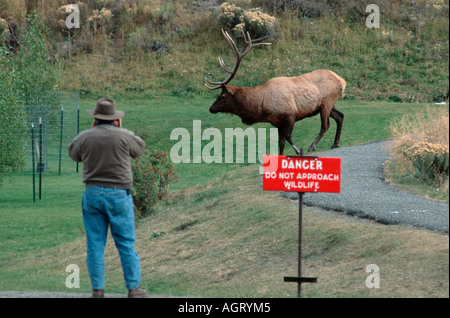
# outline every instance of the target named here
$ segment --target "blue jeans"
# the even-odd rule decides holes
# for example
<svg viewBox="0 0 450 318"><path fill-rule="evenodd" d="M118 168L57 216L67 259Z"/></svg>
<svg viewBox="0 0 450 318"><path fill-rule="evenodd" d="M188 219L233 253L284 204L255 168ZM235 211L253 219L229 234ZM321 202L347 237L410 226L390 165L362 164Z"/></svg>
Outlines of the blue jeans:
<svg viewBox="0 0 450 318"><path fill-rule="evenodd" d="M87 187L84 192L82 202L83 219L86 231L87 245L87 254L86 261L91 281L92 289L104 289L105 285L105 276L104 253L109 225L111 229L111 233L120 256L125 282L127 289L133 289L139 287L140 281L140 270L139 257L134 248L135 238L134 215L134 210L131 195L127 194L127 190L99 187Z"/></svg>

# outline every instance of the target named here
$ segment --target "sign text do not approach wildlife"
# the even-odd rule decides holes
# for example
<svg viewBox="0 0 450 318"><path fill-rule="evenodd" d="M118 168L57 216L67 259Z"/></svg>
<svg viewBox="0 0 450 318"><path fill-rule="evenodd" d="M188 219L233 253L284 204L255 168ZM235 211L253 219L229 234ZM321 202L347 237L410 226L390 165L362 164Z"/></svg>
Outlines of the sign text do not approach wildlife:
<svg viewBox="0 0 450 318"><path fill-rule="evenodd" d="M341 158L318 157L296 156L284 156L266 155L264 158L263 181L263 190L268 191L312 192L327 192L340 193L341 169Z"/></svg>

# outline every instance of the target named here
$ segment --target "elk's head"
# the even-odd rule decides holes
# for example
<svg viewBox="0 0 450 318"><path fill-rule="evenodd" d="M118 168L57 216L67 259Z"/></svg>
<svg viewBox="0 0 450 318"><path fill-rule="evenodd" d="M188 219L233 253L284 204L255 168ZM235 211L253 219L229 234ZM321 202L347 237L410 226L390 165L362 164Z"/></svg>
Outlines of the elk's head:
<svg viewBox="0 0 450 318"><path fill-rule="evenodd" d="M230 68L226 66L222 58L219 57L219 63L226 72L230 74L227 79L221 82L213 82L206 79L206 80L211 86L205 84L209 89L213 90L221 88L222 89L221 93L210 108L210 112L215 114L219 112L232 113L235 105L235 101L234 96L236 87L227 85L235 75L242 59L253 47L265 45L269 45L272 43L263 43L259 42L268 37L252 40L249 33L242 32L245 44L242 50L238 52L237 46L229 34L222 29L222 33L230 46L235 56L235 62L233 68Z"/></svg>
<svg viewBox="0 0 450 318"><path fill-rule="evenodd" d="M222 90L220 94L217 98L216 100L211 106L209 110L211 113L215 114L219 112L228 113L232 113L233 111L235 102L234 97L235 88L232 86L223 85Z"/></svg>

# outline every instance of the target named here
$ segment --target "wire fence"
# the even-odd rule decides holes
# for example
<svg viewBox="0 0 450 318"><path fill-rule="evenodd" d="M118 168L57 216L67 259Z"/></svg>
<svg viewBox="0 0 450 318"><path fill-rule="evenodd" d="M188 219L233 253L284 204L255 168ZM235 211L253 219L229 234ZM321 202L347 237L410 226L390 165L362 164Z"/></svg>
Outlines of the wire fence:
<svg viewBox="0 0 450 318"><path fill-rule="evenodd" d="M29 99L26 107L28 132L27 133L25 149L26 155L25 167L18 174L42 173L55 172L61 173L70 169L78 169L78 165L69 158L67 148L70 143L79 133L79 114L80 96L79 92L58 91L39 96L35 96Z"/></svg>

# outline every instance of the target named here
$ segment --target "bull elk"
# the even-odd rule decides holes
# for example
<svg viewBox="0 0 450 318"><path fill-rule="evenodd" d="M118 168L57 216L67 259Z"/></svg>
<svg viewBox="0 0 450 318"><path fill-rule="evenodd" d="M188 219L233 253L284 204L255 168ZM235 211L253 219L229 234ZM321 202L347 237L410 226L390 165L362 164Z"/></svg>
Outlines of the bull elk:
<svg viewBox="0 0 450 318"><path fill-rule="evenodd" d="M229 75L227 79L221 82L214 82L206 80L211 86L204 84L211 90L222 88L221 93L210 108L210 112L215 114L219 112L235 114L241 118L243 123L249 125L260 122L268 122L278 129L279 137L279 154L283 155L286 140L291 144L297 154L301 154L299 148L293 143L291 136L295 123L302 119L320 114L321 122L321 130L309 148L308 152L315 151L317 144L330 126L329 121L330 116L337 122L337 128L333 148L339 147L340 136L344 117L342 113L335 108L335 103L343 94L346 84L344 80L332 71L324 69L318 70L295 77L280 77L274 78L261 85L254 87L239 87L227 85L235 75L243 57L255 46L271 45L268 43L260 42L266 38L252 40L249 34L244 34L244 46L240 52L235 43L228 33L222 30L223 35L233 51L235 59L233 68L228 68L219 56L219 62L221 66Z"/></svg>

